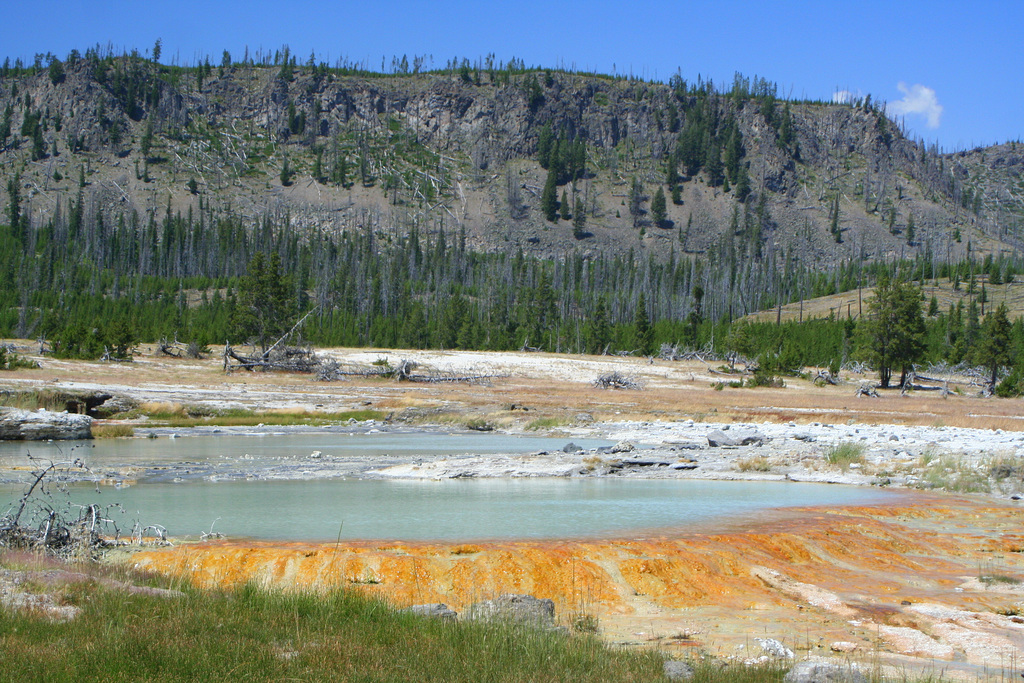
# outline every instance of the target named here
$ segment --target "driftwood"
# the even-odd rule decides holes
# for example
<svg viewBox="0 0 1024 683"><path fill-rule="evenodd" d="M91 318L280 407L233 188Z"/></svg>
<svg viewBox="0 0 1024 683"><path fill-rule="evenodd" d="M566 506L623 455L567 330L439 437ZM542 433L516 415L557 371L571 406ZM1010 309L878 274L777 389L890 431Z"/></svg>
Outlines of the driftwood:
<svg viewBox="0 0 1024 683"><path fill-rule="evenodd" d="M228 343L224 350L224 368L226 372L230 372L234 369L239 368L251 371L255 370L312 373L316 372L321 362L312 349L308 347L304 348L283 346L262 352L255 351L247 356L237 351Z"/></svg>
<svg viewBox="0 0 1024 683"><path fill-rule="evenodd" d="M352 365L344 366L333 360L325 360L316 372L318 381L336 381L347 377L384 378L400 381L427 383L487 383L492 379L508 377L508 374L475 372L463 373L433 368L424 368L424 371L416 372L423 367L414 361L403 359L397 366L393 366L385 359L381 359L371 365Z"/></svg>
<svg viewBox="0 0 1024 683"><path fill-rule="evenodd" d="M320 362L311 348L288 347L283 345L320 306L316 306L304 315L283 335L273 344L264 350L246 355L241 354L232 347L230 341L226 342L223 357L224 371L229 372L238 367L248 370L271 370L310 373L315 372Z"/></svg>
<svg viewBox="0 0 1024 683"><path fill-rule="evenodd" d="M612 371L601 375L593 381L594 386L606 389L627 389L638 390L643 388L642 384L633 377L621 374L617 371Z"/></svg>
<svg viewBox="0 0 1024 683"><path fill-rule="evenodd" d="M29 456L33 462L40 462L39 469L33 472L33 479L19 501L0 517L0 547L40 551L65 558L94 556L99 550L119 544L120 531L115 521L108 516L110 509L122 509L118 504L103 506L92 504L85 505L73 504L68 500L59 501L53 493L67 494L60 482L71 469L87 469L80 458L67 462L37 461Z"/></svg>
<svg viewBox="0 0 1024 683"><path fill-rule="evenodd" d="M194 359L201 359L204 349L197 342L192 341L187 344L180 343L175 335L174 341L170 342L166 338L161 338L158 342L154 351L154 355L163 355L175 358L182 358L186 357ZM207 348L205 352L209 352Z"/></svg>
<svg viewBox="0 0 1024 683"><path fill-rule="evenodd" d="M104 348L104 352L100 358L100 361L107 362L113 362L124 363L133 362L133 358L130 356L122 358L113 356L108 348L105 344Z"/></svg>
<svg viewBox="0 0 1024 683"><path fill-rule="evenodd" d="M843 364L842 369L854 374L866 374L871 372L871 368L866 363L859 361L852 361Z"/></svg>
<svg viewBox="0 0 1024 683"><path fill-rule="evenodd" d="M858 388L855 395L858 397L865 397L878 398L879 395L875 387L869 384L861 384Z"/></svg>
<svg viewBox="0 0 1024 683"><path fill-rule="evenodd" d="M818 386L822 386L829 385L836 386L840 384L841 380L837 375L833 375L829 369L820 369L812 382Z"/></svg>

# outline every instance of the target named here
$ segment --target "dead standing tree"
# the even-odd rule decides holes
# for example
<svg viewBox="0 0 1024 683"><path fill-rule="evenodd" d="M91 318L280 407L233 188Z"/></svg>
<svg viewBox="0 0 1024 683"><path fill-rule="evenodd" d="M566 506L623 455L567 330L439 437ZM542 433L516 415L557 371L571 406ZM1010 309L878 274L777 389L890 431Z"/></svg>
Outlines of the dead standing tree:
<svg viewBox="0 0 1024 683"><path fill-rule="evenodd" d="M22 496L0 519L0 548L37 550L63 558L93 557L104 548L120 545L120 530L116 522L108 516L112 509L124 511L118 503L103 506L96 504L74 504L67 496L67 488L61 483L74 471L89 470L80 458L65 462L48 461L33 472L33 479ZM157 534L166 544L166 534ZM42 462L29 456L33 464ZM54 488L64 499L54 495ZM152 524L147 530L158 527Z"/></svg>

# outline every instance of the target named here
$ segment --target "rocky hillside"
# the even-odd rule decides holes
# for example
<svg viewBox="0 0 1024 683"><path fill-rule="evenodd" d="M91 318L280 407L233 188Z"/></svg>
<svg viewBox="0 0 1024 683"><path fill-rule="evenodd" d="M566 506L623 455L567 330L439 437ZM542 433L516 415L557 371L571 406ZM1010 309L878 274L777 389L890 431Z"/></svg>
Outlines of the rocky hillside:
<svg viewBox="0 0 1024 683"><path fill-rule="evenodd" d="M40 226L81 197L88 203L87 220L215 209L246 217L254 226L267 212L286 217L296 226L333 232L370 230L385 238L411 230L459 232L473 249L557 256L567 253L708 252L753 257L787 254L825 264L856 256L872 259L929 252L939 258L960 258L970 246L976 252L1016 251L1021 242L1019 218L1024 211L1021 152L1013 144L944 156L909 139L870 102L854 106L776 100L774 85L738 79L730 91L674 79L668 84L578 74L510 69L398 75L354 74L324 67L232 65L186 68L160 66L137 56L105 57L89 54L60 63L59 69L6 69L0 83L0 167L4 207L16 190L22 213ZM554 212L544 185L554 182Z"/></svg>

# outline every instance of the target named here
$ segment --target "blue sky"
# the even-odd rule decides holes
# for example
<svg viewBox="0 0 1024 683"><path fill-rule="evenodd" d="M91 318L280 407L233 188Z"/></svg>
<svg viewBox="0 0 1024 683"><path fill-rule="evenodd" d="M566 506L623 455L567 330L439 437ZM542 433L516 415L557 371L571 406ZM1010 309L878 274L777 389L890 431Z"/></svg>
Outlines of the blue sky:
<svg viewBox="0 0 1024 683"><path fill-rule="evenodd" d="M225 48L238 58L246 50L273 50L287 44L302 61L313 51L332 64L339 56L378 67L398 54L432 56L435 67L456 56L474 59L493 52L502 61L514 56L529 64L632 74L665 80L678 69L690 81L699 75L730 83L735 71L776 81L782 95L828 100L841 90L888 102L913 134L950 150L1024 138L1024 91L1020 87L1024 50L1024 2L996 0L969 3L934 0L835 2L758 2L734 0L691 2L660 0L638 3L591 0L587 2L358 2L239 1L221 2L38 1L8 4L0 31L0 56L30 60L35 53L51 52L62 58L72 47L82 50L97 43L147 52L160 37L164 63L189 64L207 54L215 64Z"/></svg>

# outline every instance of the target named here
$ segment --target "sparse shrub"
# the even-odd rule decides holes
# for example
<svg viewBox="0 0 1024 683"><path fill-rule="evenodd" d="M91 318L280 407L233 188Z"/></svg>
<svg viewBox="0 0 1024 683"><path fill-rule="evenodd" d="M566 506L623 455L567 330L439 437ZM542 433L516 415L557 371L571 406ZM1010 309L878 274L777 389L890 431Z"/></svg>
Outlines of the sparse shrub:
<svg viewBox="0 0 1024 683"><path fill-rule="evenodd" d="M771 465L767 457L763 456L742 458L737 461L737 468L742 472L769 472L771 469Z"/></svg>
<svg viewBox="0 0 1024 683"><path fill-rule="evenodd" d="M843 442L832 447L826 452L825 457L826 461L830 464L839 467L844 473L848 470L851 464L863 462L863 456L865 449L865 445L855 442Z"/></svg>
<svg viewBox="0 0 1024 683"><path fill-rule="evenodd" d="M536 431L557 428L565 425L565 420L557 417L543 417L532 420L529 424L526 425L525 429L529 431Z"/></svg>
<svg viewBox="0 0 1024 683"><path fill-rule="evenodd" d="M485 432L493 431L494 425L484 418L473 418L466 423L466 427L471 430Z"/></svg>
<svg viewBox="0 0 1024 683"><path fill-rule="evenodd" d="M987 493L991 491L988 468L980 469L952 455L945 455L937 456L933 453L925 452L921 459L925 469L922 475L921 488L942 489L952 492L965 493Z"/></svg>
<svg viewBox="0 0 1024 683"><path fill-rule="evenodd" d="M1017 578L1000 574L983 574L979 577L979 581L987 586L990 586L994 584L1013 585L1019 585L1022 581Z"/></svg>
<svg viewBox="0 0 1024 683"><path fill-rule="evenodd" d="M571 624L571 630L576 633L588 633L593 634L598 632L599 628L599 622L597 616L590 614L580 614L573 617Z"/></svg>
<svg viewBox="0 0 1024 683"><path fill-rule="evenodd" d="M21 368L39 368L39 363L26 359L20 356L11 349L4 345L0 345L0 370L13 370Z"/></svg>

